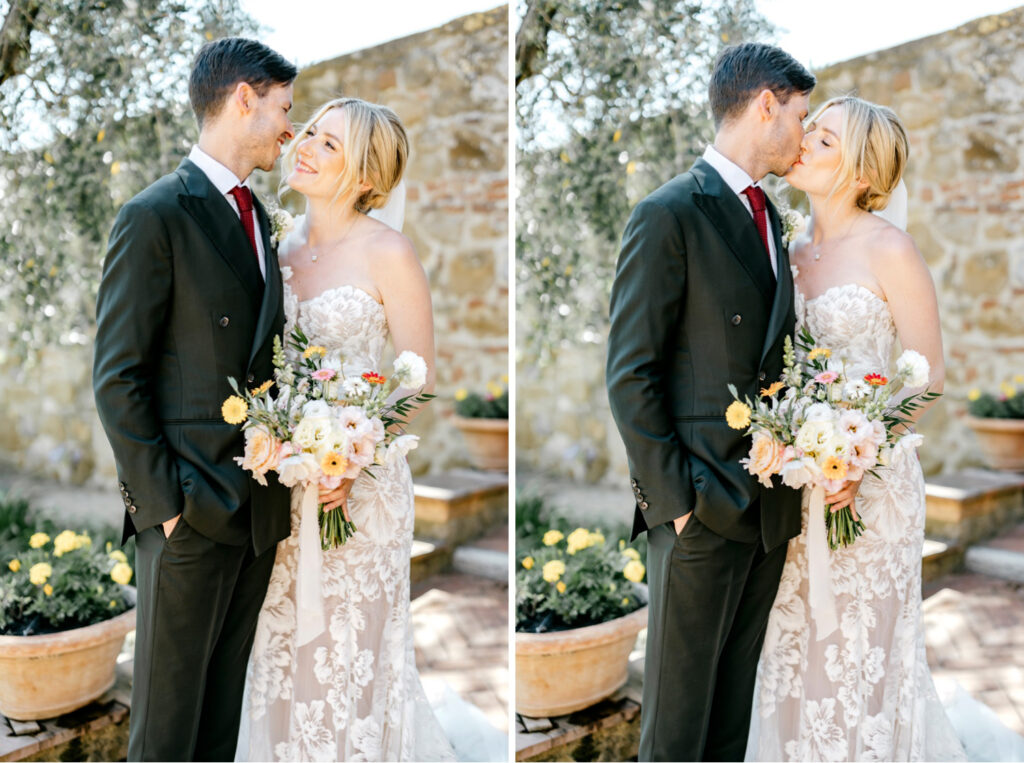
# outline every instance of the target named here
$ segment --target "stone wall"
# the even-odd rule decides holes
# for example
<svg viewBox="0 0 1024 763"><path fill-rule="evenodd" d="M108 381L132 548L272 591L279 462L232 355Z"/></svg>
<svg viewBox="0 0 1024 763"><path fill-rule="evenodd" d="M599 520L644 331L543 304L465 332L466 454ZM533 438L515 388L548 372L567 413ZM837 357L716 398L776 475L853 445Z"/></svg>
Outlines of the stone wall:
<svg viewBox="0 0 1024 763"><path fill-rule="evenodd" d="M409 456L416 474L465 464L460 436L451 424L453 394L458 387L481 388L490 380L498 380L508 371L508 9L503 5L491 11L469 15L435 29L311 66L301 72L295 86L294 121L305 121L322 102L340 95L352 95L391 106L406 125L411 144L405 227L428 273L433 298L437 352L437 398L417 420L412 430L424 437L424 445ZM0 347L0 458L23 470L64 481L113 485L113 458L95 413L91 387L91 346L45 347L34 369Z"/></svg>
<svg viewBox="0 0 1024 763"><path fill-rule="evenodd" d="M979 19L954 30L840 63L816 72L820 82L812 98L812 108L829 97L855 90L861 97L891 106L905 122L911 142L911 158L906 178L910 199L909 230L929 264L938 292L947 369L944 399L928 412L921 426L928 439L920 454L927 473L980 463L973 436L963 422L967 393L972 387L992 388L1024 371L1024 88L1024 7L1002 14ZM627 474L624 452L608 408L603 379L604 337L597 343L556 351L551 364L537 368L530 358L520 358L517 368L517 459L520 467L590 482L622 483ZM544 398L544 390L561 389L558 400Z"/></svg>

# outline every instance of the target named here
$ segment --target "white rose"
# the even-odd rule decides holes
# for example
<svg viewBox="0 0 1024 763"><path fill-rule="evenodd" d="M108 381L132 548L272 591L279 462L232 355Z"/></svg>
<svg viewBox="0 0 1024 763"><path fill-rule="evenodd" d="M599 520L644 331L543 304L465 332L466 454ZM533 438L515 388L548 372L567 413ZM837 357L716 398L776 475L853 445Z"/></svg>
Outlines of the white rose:
<svg viewBox="0 0 1024 763"><path fill-rule="evenodd" d="M288 488L300 483L312 481L319 473L318 463L314 456L308 453L299 453L287 457L281 461L278 467L279 482Z"/></svg>
<svg viewBox="0 0 1024 763"><path fill-rule="evenodd" d="M806 408L804 412L804 422L814 422L825 421L830 422L835 420L836 414L833 408L829 405L825 403L814 403Z"/></svg>
<svg viewBox="0 0 1024 763"><path fill-rule="evenodd" d="M885 445L879 449L877 456L877 463L884 467L890 466L893 448L889 445Z"/></svg>
<svg viewBox="0 0 1024 763"><path fill-rule="evenodd" d="M423 387L426 383L427 375L427 366L423 358L413 352L406 350L401 353L394 362L394 376L402 386L411 389Z"/></svg>
<svg viewBox="0 0 1024 763"><path fill-rule="evenodd" d="M325 401L319 400L315 400L307 403L303 406L302 414L304 418L327 418L330 414L330 407Z"/></svg>
<svg viewBox="0 0 1024 763"><path fill-rule="evenodd" d="M905 384L910 387L922 387L929 382L930 368L927 358L913 350L905 350L897 361L897 372L906 378Z"/></svg>
<svg viewBox="0 0 1024 763"><path fill-rule="evenodd" d="M385 464L390 465L394 463L398 458L403 457L410 451L418 446L419 437L415 435L401 435L397 437L388 445L383 458Z"/></svg>
<svg viewBox="0 0 1024 763"><path fill-rule="evenodd" d="M806 453L818 453L822 452L835 433L835 429L831 421L819 420L815 421L808 421L803 424L797 434L795 443L798 448Z"/></svg>
<svg viewBox="0 0 1024 763"><path fill-rule="evenodd" d="M330 418L322 417L304 416L295 429L291 440L305 449L315 449L331 436L333 426Z"/></svg>

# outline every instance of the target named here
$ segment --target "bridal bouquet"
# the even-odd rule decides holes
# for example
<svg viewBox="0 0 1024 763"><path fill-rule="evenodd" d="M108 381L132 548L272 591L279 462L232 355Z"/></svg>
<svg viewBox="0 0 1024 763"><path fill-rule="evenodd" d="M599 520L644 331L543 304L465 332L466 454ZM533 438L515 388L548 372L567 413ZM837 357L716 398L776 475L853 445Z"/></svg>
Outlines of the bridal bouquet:
<svg viewBox="0 0 1024 763"><path fill-rule="evenodd" d="M427 371L424 359L409 351L402 352L395 361L390 379L375 370L348 377L344 371L344 358L310 342L299 329L294 330L288 344L297 352L297 363L287 361L280 336L274 338L274 377L253 390L239 390L236 380L228 377L235 394L223 401L222 416L229 424L242 424L245 435L245 456L234 459L261 484L266 485L265 473L275 471L282 485L335 489L346 479L353 479L365 469L372 476L374 467L391 463L417 446L418 437L402 433L407 414L418 404L427 402L435 396L421 392L389 401L389 397L400 386L408 389L423 388ZM324 511L321 503L318 510L320 544L324 551L342 545L357 528L338 511Z"/></svg>
<svg viewBox="0 0 1024 763"><path fill-rule="evenodd" d="M889 379L877 372L850 379L842 362L833 358L829 348L816 346L813 336L803 327L795 342L807 359L797 363L793 339L785 337L784 370L781 379L762 391L757 401L741 400L734 385L728 387L735 400L726 411L727 424L734 429L746 429L753 439L748 457L739 462L766 487L772 487L771 476L780 475L782 483L793 488L820 489L819 497L840 490L846 481L858 480L878 466L889 465L894 448L917 447L924 438L899 429L910 423L910 414L941 395L927 390L896 399L903 386L922 387L928 382L930 368L926 358L912 350L905 350L897 361L895 378ZM848 506L834 512L825 505L825 535L830 550L851 545L865 528Z"/></svg>

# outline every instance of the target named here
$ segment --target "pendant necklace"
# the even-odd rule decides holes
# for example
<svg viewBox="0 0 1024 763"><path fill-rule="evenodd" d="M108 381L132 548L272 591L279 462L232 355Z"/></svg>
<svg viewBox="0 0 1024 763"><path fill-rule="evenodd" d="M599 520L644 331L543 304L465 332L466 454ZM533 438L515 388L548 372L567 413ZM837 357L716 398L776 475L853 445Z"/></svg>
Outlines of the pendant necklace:
<svg viewBox="0 0 1024 763"><path fill-rule="evenodd" d="M336 246L341 244L351 232L359 218L360 214L358 211L345 232L341 237L332 242L329 242L331 246ZM309 247L311 255L310 254L312 263L317 263L320 257L321 256L317 253L317 249L321 249L325 246L322 244L315 247L309 243L307 238L307 244Z"/></svg>

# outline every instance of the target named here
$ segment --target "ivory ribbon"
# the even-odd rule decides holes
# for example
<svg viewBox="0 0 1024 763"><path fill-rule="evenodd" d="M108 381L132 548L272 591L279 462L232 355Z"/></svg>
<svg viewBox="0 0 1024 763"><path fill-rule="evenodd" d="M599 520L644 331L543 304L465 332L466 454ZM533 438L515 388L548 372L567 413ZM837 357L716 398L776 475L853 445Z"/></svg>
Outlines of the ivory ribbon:
<svg viewBox="0 0 1024 763"><path fill-rule="evenodd" d="M296 578L297 594L297 645L302 646L308 643L324 632L325 626L321 585L322 571L322 551L319 533L318 511L319 503L319 490L316 484L305 483L302 490L299 534L298 559Z"/></svg>
<svg viewBox="0 0 1024 763"><path fill-rule="evenodd" d="M837 627L836 607L832 589L825 521L824 487L818 486L812 489L809 506L807 543L809 598L812 617L815 623L817 641L823 640L831 634Z"/></svg>

